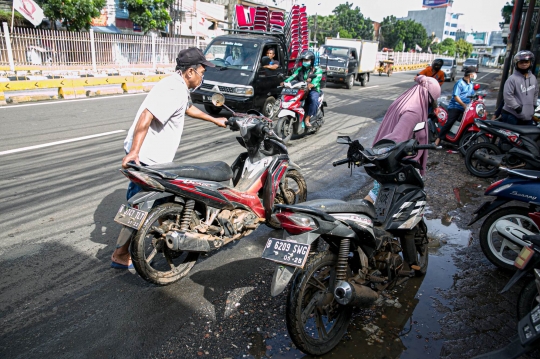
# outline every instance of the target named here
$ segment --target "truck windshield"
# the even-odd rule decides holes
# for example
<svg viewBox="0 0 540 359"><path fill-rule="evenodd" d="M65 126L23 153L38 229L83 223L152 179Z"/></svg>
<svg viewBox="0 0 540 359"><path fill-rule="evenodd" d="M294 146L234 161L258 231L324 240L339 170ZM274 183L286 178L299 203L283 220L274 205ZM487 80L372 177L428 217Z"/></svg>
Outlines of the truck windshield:
<svg viewBox="0 0 540 359"><path fill-rule="evenodd" d="M253 71L257 63L259 48L258 43L240 40L234 39L236 40L218 40L211 43L209 47L205 50L205 58L210 61L218 67L236 68L244 70Z"/></svg>
<svg viewBox="0 0 540 359"><path fill-rule="evenodd" d="M330 58L335 57L347 59L348 57L349 50L348 48L338 47L332 47L324 46L321 48L320 55L322 57L328 57Z"/></svg>

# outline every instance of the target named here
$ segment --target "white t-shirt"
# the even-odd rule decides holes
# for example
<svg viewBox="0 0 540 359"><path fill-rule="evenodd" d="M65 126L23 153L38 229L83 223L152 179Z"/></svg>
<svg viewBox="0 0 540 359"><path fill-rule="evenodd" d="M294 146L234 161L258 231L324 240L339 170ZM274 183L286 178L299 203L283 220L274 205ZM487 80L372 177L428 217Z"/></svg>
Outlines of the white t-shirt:
<svg viewBox="0 0 540 359"><path fill-rule="evenodd" d="M244 61L243 60L241 57L235 59L231 56L228 56L225 61L232 65L242 65Z"/></svg>
<svg viewBox="0 0 540 359"><path fill-rule="evenodd" d="M151 123L139 153L139 161L148 165L172 162L179 146L184 125L185 112L189 105L190 101L189 90L182 77L178 72L163 79L154 86L141 105L124 141L124 148L126 152L130 151L132 145L135 128L142 113L146 108L152 113L155 118Z"/></svg>

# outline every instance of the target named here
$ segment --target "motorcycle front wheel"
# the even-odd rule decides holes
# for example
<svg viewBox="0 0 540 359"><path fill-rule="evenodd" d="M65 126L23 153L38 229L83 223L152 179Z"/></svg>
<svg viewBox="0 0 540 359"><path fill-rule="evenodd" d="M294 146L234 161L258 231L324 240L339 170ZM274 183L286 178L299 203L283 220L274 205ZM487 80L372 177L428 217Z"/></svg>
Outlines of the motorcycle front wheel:
<svg viewBox="0 0 540 359"><path fill-rule="evenodd" d="M352 314L352 306L342 306L335 301L332 291L335 285L337 256L329 251L324 251L311 256L307 261L303 269L299 270L292 281L286 305L286 322L289 334L294 344L303 352L313 355L321 355L328 352L338 345L348 327Z"/></svg>
<svg viewBox="0 0 540 359"><path fill-rule="evenodd" d="M498 167L493 165L487 164L475 157L475 154L482 154L487 156L494 155L500 155L501 153L500 149L496 145L486 142L478 143L470 147L467 151L465 157L465 164L468 171L473 175L482 178L487 178L495 176L498 173L499 169Z"/></svg>
<svg viewBox="0 0 540 359"><path fill-rule="evenodd" d="M295 170L288 170L282 183L274 200L274 204L286 204L287 202L290 204L298 204L306 201L307 197L307 186L304 178L301 173ZM281 229L280 222L272 215L271 220L265 223L271 228L276 229Z"/></svg>
<svg viewBox="0 0 540 359"><path fill-rule="evenodd" d="M499 234L496 228L497 221L507 220L516 224L534 233L540 232L533 220L528 216L529 210L525 207L512 206L501 208L497 210L488 216L482 225L479 236L480 247L490 262L502 269L515 271L514 261L522 249L522 246L511 241Z"/></svg>
<svg viewBox="0 0 540 359"><path fill-rule="evenodd" d="M289 142L294 132L294 122L293 118L289 116L285 116L278 119L275 129L277 136L281 138L285 143Z"/></svg>
<svg viewBox="0 0 540 359"><path fill-rule="evenodd" d="M138 274L147 281L159 285L167 285L175 282L187 275L198 259L200 253L194 252L180 252L171 250L167 247L165 235L170 230L180 228L180 223L182 218L183 206L175 203L165 203L154 208L149 214L143 225L131 243L131 255L133 264Z"/></svg>
<svg viewBox="0 0 540 359"><path fill-rule="evenodd" d="M489 139L484 135L482 135L478 136L475 140L471 141L471 137L476 133L472 132L465 132L461 137L458 144L460 153L464 156L466 156L467 150L472 146L478 143L480 143L489 142Z"/></svg>

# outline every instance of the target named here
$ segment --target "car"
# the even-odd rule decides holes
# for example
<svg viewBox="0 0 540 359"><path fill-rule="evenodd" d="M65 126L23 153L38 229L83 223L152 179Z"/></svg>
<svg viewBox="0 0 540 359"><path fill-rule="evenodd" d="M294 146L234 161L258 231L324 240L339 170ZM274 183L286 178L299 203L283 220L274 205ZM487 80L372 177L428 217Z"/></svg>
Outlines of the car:
<svg viewBox="0 0 540 359"><path fill-rule="evenodd" d="M450 81L454 81L455 79L456 74L457 70L457 64L455 59L454 59L442 58L444 59L439 59L443 61L443 66L441 67L441 71L443 71L445 76L445 80Z"/></svg>
<svg viewBox="0 0 540 359"><path fill-rule="evenodd" d="M476 58L469 58L467 59L466 59L462 66L462 71L465 71L465 68L470 67L472 67L471 66L476 68L476 71L478 74L479 70L479 60Z"/></svg>

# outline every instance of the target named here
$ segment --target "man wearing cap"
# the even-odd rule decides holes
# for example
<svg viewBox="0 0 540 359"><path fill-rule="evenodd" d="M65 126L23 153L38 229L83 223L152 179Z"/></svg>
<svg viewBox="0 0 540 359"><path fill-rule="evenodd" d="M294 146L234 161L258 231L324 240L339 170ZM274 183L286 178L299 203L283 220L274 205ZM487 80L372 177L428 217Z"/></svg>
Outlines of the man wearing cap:
<svg viewBox="0 0 540 359"><path fill-rule="evenodd" d="M177 64L175 73L163 79L154 86L141 105L131 126L124 142L124 147L126 154L122 161L122 167L127 168L127 164L131 161L144 166L172 162L179 146L184 126L185 114L191 117L211 122L221 127L226 127L226 117L215 118L203 112L191 104L190 90L197 89L202 83L206 66L215 67L212 63L206 60L201 50L197 48L190 48L179 52L176 60ZM112 262L111 267L121 269L126 269L132 265L128 250L130 241L129 232L124 230L120 233L117 243L117 248L113 253L111 258ZM140 187L132 182L130 182L127 193L128 199L140 191Z"/></svg>
<svg viewBox="0 0 540 359"><path fill-rule="evenodd" d="M465 76L454 85L452 93L452 98L448 105L448 117L446 123L442 128L434 144L438 146L452 127L456 121L462 117L464 112L471 100L468 96L474 95L474 92L472 80L476 75L476 69L473 67L468 67L465 71Z"/></svg>

